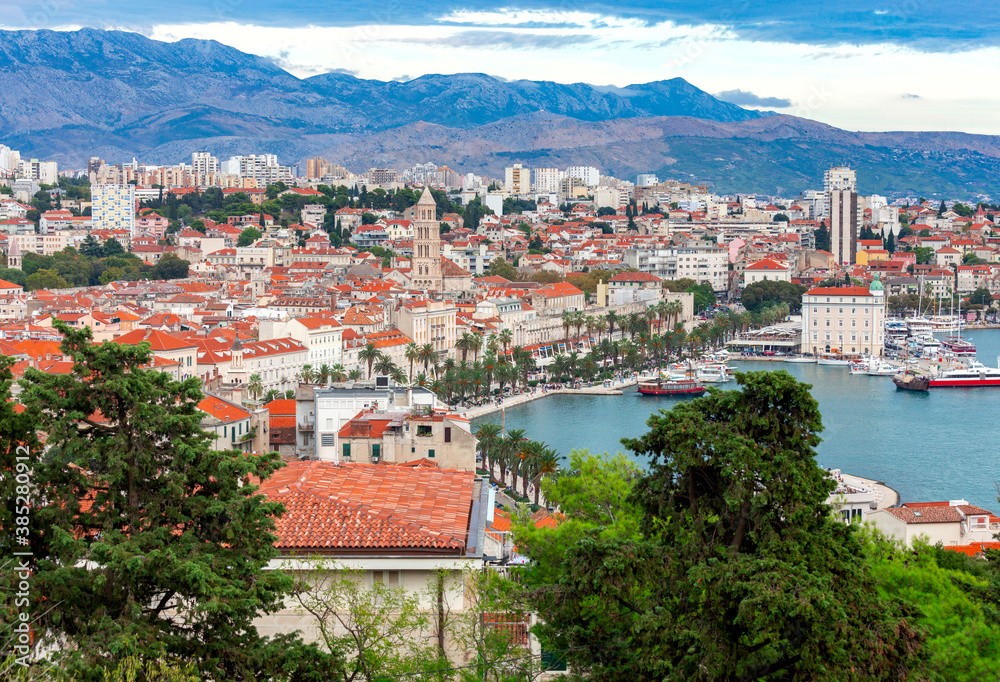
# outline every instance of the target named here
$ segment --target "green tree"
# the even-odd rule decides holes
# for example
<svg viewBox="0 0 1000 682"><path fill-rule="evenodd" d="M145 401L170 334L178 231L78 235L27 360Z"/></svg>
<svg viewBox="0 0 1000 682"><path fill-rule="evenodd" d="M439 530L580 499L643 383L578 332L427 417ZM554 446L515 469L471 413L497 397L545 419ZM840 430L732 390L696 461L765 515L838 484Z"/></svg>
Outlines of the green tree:
<svg viewBox="0 0 1000 682"><path fill-rule="evenodd" d="M124 249L121 244L117 239L110 237L104 242L104 256L111 256L125 253Z"/></svg>
<svg viewBox="0 0 1000 682"><path fill-rule="evenodd" d="M27 277L26 290L51 289L58 289L67 288L70 286L63 277L61 277L55 269L40 269Z"/></svg>
<svg viewBox="0 0 1000 682"><path fill-rule="evenodd" d="M98 239L91 234L87 236L81 244L79 251L81 255L83 255L95 258L100 258L105 255L103 246Z"/></svg>
<svg viewBox="0 0 1000 682"><path fill-rule="evenodd" d="M919 247L919 246L914 249L916 256L916 260L918 264L929 264L935 256L935 250L931 247Z"/></svg>
<svg viewBox="0 0 1000 682"><path fill-rule="evenodd" d="M237 243L237 247L246 247L251 245L262 237L261 231L255 227L246 227L240 234Z"/></svg>
<svg viewBox="0 0 1000 682"><path fill-rule="evenodd" d="M814 234L815 242L815 248L818 250L827 251L831 251L830 234L825 221L821 221Z"/></svg>
<svg viewBox="0 0 1000 682"><path fill-rule="evenodd" d="M586 534L563 553L556 580L531 585L544 644L567 649L572 669L588 679L740 680L776 679L797 680L903 679L918 660L920 638L898 604L879 595L877 582L861 559L864 545L853 527L834 520L825 501L834 484L814 462L821 424L818 407L808 390L785 371L736 374L740 390L720 391L651 416L647 435L622 441L639 456L650 458L649 474L637 482L630 499L642 511L641 539ZM537 543L523 548L536 561Z"/></svg>
<svg viewBox="0 0 1000 682"><path fill-rule="evenodd" d="M101 272L99 278L99 282L102 286L112 282L120 280L125 277L125 271L118 267L110 267Z"/></svg>
<svg viewBox="0 0 1000 682"><path fill-rule="evenodd" d="M498 255L490 264L485 273L491 276L499 276L511 281L517 281L518 274L514 266Z"/></svg>
<svg viewBox="0 0 1000 682"><path fill-rule="evenodd" d="M767 280L753 283L745 287L741 294L740 301L747 310L753 313L759 313L765 308L782 303L787 304L791 313L797 313L801 306L802 297L807 287L788 282Z"/></svg>
<svg viewBox="0 0 1000 682"><path fill-rule="evenodd" d="M358 359L363 362L366 362L368 366L368 378L371 379L373 364L378 361L382 354L380 350L375 347L374 343L370 342L358 353Z"/></svg>
<svg viewBox="0 0 1000 682"><path fill-rule="evenodd" d="M26 285L28 276L21 270L12 268L0 268L0 280L2 280L23 286Z"/></svg>
<svg viewBox="0 0 1000 682"><path fill-rule="evenodd" d="M284 508L258 494L254 480L265 479L282 464L277 453L249 456L239 452L211 450L211 436L201 429L200 382L196 377L178 383L167 374L147 368L153 360L148 344L132 346L108 342L95 346L89 329L74 330L56 321L63 338L62 352L74 362L71 374L49 374L28 368L22 381L25 414L47 436L48 450L33 452L33 480L39 491L33 511L43 529L32 543L33 591L58 608L49 609L36 630L43 641L62 640L54 656L80 679L100 679L101 671L131 654L153 662L164 656L193 663L203 679L254 680L270 674L287 659L291 641L271 641L258 636L253 619L280 607L291 582L282 572L264 570L275 555L274 519Z"/></svg>
<svg viewBox="0 0 1000 682"><path fill-rule="evenodd" d="M151 278L155 280L164 279L179 279L187 277L190 265L189 261L181 259L171 252L161 257L157 262L150 273Z"/></svg>
<svg viewBox="0 0 1000 682"><path fill-rule="evenodd" d="M896 249L896 244L895 237L892 231L890 230L887 237L884 239L885 248L889 253L891 255L895 253Z"/></svg>
<svg viewBox="0 0 1000 682"><path fill-rule="evenodd" d="M978 287L969 297L969 303L982 305L987 307L993 305L994 301L991 293L989 289L982 287Z"/></svg>
<svg viewBox="0 0 1000 682"><path fill-rule="evenodd" d="M257 400L263 392L263 386L260 374L254 373L249 376L247 388L247 393L253 400Z"/></svg>

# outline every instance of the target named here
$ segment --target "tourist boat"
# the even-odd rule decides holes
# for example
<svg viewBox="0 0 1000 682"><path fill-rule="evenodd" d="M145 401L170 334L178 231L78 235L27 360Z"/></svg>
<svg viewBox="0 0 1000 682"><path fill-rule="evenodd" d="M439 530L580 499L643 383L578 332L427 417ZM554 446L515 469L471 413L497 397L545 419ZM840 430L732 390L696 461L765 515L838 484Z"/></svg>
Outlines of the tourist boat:
<svg viewBox="0 0 1000 682"><path fill-rule="evenodd" d="M901 368L895 366L880 358L873 358L868 367L865 374L869 376L894 376L900 373Z"/></svg>
<svg viewBox="0 0 1000 682"><path fill-rule="evenodd" d="M922 317L912 317L904 319L908 330L911 335L923 333L931 333L933 330L933 324L928 318Z"/></svg>
<svg viewBox="0 0 1000 682"><path fill-rule="evenodd" d="M925 392L929 390L930 379L927 375L908 374L898 374L892 377L892 380L898 390L917 391Z"/></svg>
<svg viewBox="0 0 1000 682"><path fill-rule="evenodd" d="M850 375L866 375L874 359L864 356L861 359L851 362L849 366Z"/></svg>
<svg viewBox="0 0 1000 682"><path fill-rule="evenodd" d="M987 387L1000 387L1000 361L997 368L988 367L977 361L972 361L968 367L944 371L930 378L929 388Z"/></svg>
<svg viewBox="0 0 1000 682"><path fill-rule="evenodd" d="M940 342L941 346L957 356L976 356L976 348L974 344L958 336L949 336Z"/></svg>
<svg viewBox="0 0 1000 682"><path fill-rule="evenodd" d="M953 332L958 331L962 328L963 324L962 320L957 315L934 315L930 319L932 333Z"/></svg>
<svg viewBox="0 0 1000 682"><path fill-rule="evenodd" d="M817 364L821 365L840 366L849 366L851 363L851 358L837 354L821 354L817 360Z"/></svg>
<svg viewBox="0 0 1000 682"><path fill-rule="evenodd" d="M694 397L703 395L707 390L705 386L697 381L689 379L667 379L662 378L654 380L639 382L637 392L642 395L655 396Z"/></svg>
<svg viewBox="0 0 1000 682"><path fill-rule="evenodd" d="M929 334L921 334L911 338L910 343L911 347L925 357L930 357L940 352L942 343Z"/></svg>
<svg viewBox="0 0 1000 682"><path fill-rule="evenodd" d="M785 362L799 362L803 363L808 362L812 363L816 362L816 355L804 355L790 355L785 358Z"/></svg>
<svg viewBox="0 0 1000 682"><path fill-rule="evenodd" d="M708 383L724 383L731 380L730 368L724 364L708 364L697 367L696 376L697 381Z"/></svg>

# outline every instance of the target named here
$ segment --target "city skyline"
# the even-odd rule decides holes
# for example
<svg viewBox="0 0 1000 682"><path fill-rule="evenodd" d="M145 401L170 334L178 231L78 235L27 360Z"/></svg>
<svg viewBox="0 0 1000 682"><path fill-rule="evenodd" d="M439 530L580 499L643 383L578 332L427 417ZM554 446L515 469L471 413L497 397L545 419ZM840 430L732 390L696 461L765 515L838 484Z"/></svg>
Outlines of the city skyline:
<svg viewBox="0 0 1000 682"><path fill-rule="evenodd" d="M498 9L479 3L442 3L431 9L414 6L352 7L321 16L297 1L268 5L232 1L205 7L185 2L166 8L141 2L75 6L20 2L0 8L0 28L69 30L85 26L136 31L158 40L209 39L271 59L298 78L339 70L365 79L406 80L430 73L483 72L503 78L581 82L619 87L633 83L681 77L725 100L743 106L810 118L850 130L949 130L988 134L1000 133L992 115L999 96L980 86L982 66L1000 58L995 7L981 2L954 3L931 10L914 1L876 6L853 4L808 9L777 2L751 8L708 4L697 8L654 2L619 10L584 5L573 11L536 2L531 9L514 5Z"/></svg>

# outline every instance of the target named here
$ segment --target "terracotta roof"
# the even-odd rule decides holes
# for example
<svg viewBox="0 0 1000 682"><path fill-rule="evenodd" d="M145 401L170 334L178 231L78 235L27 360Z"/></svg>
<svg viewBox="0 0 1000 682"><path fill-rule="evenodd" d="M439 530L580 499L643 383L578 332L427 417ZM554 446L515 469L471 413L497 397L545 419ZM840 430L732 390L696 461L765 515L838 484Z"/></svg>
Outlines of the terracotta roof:
<svg viewBox="0 0 1000 682"><path fill-rule="evenodd" d="M198 404L198 408L204 412L215 418L225 422L233 422L250 417L250 413L232 404L210 395L202 399Z"/></svg>
<svg viewBox="0 0 1000 682"><path fill-rule="evenodd" d="M946 550L959 552L973 557L989 549L1000 550L1000 542L978 542L965 545L952 545L943 547Z"/></svg>
<svg viewBox="0 0 1000 682"><path fill-rule="evenodd" d="M623 272L612 277L609 281L612 282L658 282L662 279L650 273L644 272Z"/></svg>
<svg viewBox="0 0 1000 682"><path fill-rule="evenodd" d="M331 462L310 461L289 463L261 484L260 491L273 501L282 502L287 512L276 521L277 547L338 550L381 549L430 549L460 551L465 548L471 509L474 476L472 472L443 469L427 469L365 464L339 465Z"/></svg>
<svg viewBox="0 0 1000 682"><path fill-rule="evenodd" d="M919 509L914 509L909 507L893 508L888 508L884 510L905 523L910 524L935 523L956 523L961 522L963 518L961 513L956 507L927 507Z"/></svg>
<svg viewBox="0 0 1000 682"><path fill-rule="evenodd" d="M145 340L150 343L151 351L165 351L196 347L195 343L182 340L172 335L158 330L142 329L136 329L111 340L115 343L126 345L137 345Z"/></svg>
<svg viewBox="0 0 1000 682"><path fill-rule="evenodd" d="M852 287L820 287L811 289L804 295L823 296L871 296L869 290L864 287L850 286Z"/></svg>
<svg viewBox="0 0 1000 682"><path fill-rule="evenodd" d="M296 415L296 400L292 399L276 399L264 405L271 415Z"/></svg>

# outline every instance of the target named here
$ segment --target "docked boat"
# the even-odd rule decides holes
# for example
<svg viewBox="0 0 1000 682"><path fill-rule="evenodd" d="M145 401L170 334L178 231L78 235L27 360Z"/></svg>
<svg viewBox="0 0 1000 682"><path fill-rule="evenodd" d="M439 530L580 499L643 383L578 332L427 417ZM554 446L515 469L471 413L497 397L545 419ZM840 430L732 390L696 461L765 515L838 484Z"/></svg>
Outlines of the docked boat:
<svg viewBox="0 0 1000 682"><path fill-rule="evenodd" d="M898 374L892 377L892 380L898 390L916 391L925 392L929 389L930 378L925 375L908 374Z"/></svg>
<svg viewBox="0 0 1000 682"><path fill-rule="evenodd" d="M935 315L930 318L931 328L931 332L936 333L953 332L958 331L964 326L962 320L957 315Z"/></svg>
<svg viewBox="0 0 1000 682"><path fill-rule="evenodd" d="M651 396L696 397L703 395L707 390L705 386L697 381L689 379L667 379L662 378L654 380L640 382L637 389L639 394Z"/></svg>
<svg viewBox="0 0 1000 682"><path fill-rule="evenodd" d="M923 317L911 317L904 319L908 330L911 335L926 333L931 333L933 330L933 325L930 319Z"/></svg>
<svg viewBox="0 0 1000 682"><path fill-rule="evenodd" d="M869 376L894 376L900 373L901 369L880 358L873 358L872 362L870 362L865 374Z"/></svg>
<svg viewBox="0 0 1000 682"><path fill-rule="evenodd" d="M933 356L941 351L941 342L929 334L921 334L915 336L910 339L910 347L925 357Z"/></svg>
<svg viewBox="0 0 1000 682"><path fill-rule="evenodd" d="M817 364L821 365L840 366L849 366L851 363L851 358L837 354L822 354L817 359Z"/></svg>
<svg viewBox="0 0 1000 682"><path fill-rule="evenodd" d="M968 367L944 371L930 378L929 388L1000 387L1000 365L996 368L988 367L977 361L972 361Z"/></svg>
<svg viewBox="0 0 1000 682"><path fill-rule="evenodd" d="M784 358L784 362L793 363L816 363L816 357L811 354L804 354L800 355L788 356Z"/></svg>
<svg viewBox="0 0 1000 682"><path fill-rule="evenodd" d="M855 375L866 375L873 361L874 363L874 358L870 358L866 356L858 360L850 363L849 368L850 374Z"/></svg>
<svg viewBox="0 0 1000 682"><path fill-rule="evenodd" d="M707 364L698 367L696 373L696 379L701 382L708 383L725 383L731 380L731 374L728 366L724 364Z"/></svg>
<svg viewBox="0 0 1000 682"><path fill-rule="evenodd" d="M974 344L969 341L964 339L959 336L949 336L942 340L940 343L943 348L957 356L975 357L976 353L976 348Z"/></svg>

